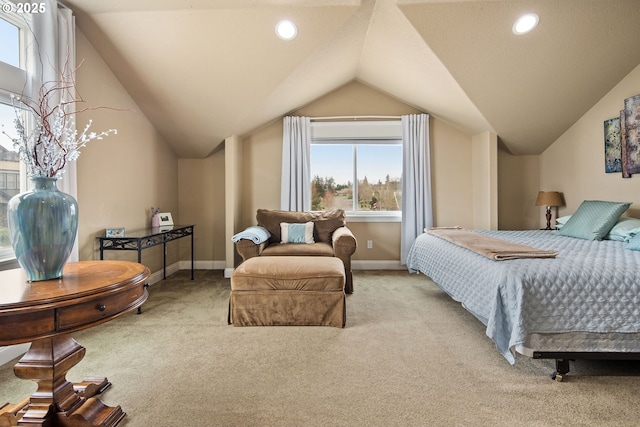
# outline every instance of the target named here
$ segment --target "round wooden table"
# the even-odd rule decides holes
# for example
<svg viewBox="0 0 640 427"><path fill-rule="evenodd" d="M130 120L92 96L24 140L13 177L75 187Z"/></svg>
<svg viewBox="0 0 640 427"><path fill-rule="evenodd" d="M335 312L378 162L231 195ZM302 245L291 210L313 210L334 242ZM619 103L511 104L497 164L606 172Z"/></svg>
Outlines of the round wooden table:
<svg viewBox="0 0 640 427"><path fill-rule="evenodd" d="M105 390L110 384L106 378L91 377L75 385L66 380L66 373L83 359L86 350L72 338L70 333L109 321L142 305L147 299L146 281L150 274L149 269L142 264L125 261L85 261L66 264L62 278L48 281L28 282L22 269L0 271L0 346L31 342L31 347L15 366L14 371L17 377L34 381L38 384L37 391L16 405L5 405L0 408L0 425L79 426L116 426L126 415L120 407L109 407L93 396Z"/></svg>

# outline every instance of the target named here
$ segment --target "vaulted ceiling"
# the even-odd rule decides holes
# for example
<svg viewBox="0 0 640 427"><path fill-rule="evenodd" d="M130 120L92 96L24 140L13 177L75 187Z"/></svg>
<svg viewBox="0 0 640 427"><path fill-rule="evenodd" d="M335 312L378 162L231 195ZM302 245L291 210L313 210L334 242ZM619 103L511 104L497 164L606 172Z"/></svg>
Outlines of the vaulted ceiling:
<svg viewBox="0 0 640 427"><path fill-rule="evenodd" d="M537 154L542 152L615 85L640 63L640 3L636 0L129 0L64 0L75 11L77 24L148 118L181 158L205 158L229 135L243 135L354 80L359 81L473 134L488 131L496 132L503 147L514 154ZM539 26L528 35L516 36L510 31L517 16L532 11L540 16ZM273 33L276 22L286 17L298 25L298 38L283 42Z"/></svg>

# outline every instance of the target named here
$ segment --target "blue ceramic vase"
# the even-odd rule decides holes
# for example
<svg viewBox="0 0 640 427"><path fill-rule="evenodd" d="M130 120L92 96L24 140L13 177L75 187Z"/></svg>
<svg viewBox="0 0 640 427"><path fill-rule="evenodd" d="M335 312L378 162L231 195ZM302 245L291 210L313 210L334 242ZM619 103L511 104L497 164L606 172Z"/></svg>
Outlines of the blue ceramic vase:
<svg viewBox="0 0 640 427"><path fill-rule="evenodd" d="M57 178L32 177L33 189L15 196L8 202L8 226L12 241L14 252L19 263L26 272L29 281L41 281L59 278L68 259L75 241L78 223L78 206L76 200L70 195L58 190L56 184Z"/></svg>

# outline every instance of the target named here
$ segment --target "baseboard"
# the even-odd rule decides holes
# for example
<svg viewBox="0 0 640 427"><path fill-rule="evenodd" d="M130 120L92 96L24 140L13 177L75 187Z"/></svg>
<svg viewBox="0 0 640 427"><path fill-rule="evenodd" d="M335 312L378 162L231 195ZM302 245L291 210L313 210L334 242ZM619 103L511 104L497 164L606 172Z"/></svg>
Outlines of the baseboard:
<svg viewBox="0 0 640 427"><path fill-rule="evenodd" d="M209 261L194 261L194 268L197 270L221 270L225 269L226 263L225 261L217 261L211 260ZM180 270L191 270L191 260L186 261L180 261Z"/></svg>
<svg viewBox="0 0 640 427"><path fill-rule="evenodd" d="M150 286L151 285L158 282L164 279L164 270L159 270L151 274L147 282ZM180 270L180 261L170 265L166 267L166 275L167 277L176 272Z"/></svg>
<svg viewBox="0 0 640 427"><path fill-rule="evenodd" d="M352 260L351 262L352 270L405 270L408 268L404 265L401 265L399 260Z"/></svg>
<svg viewBox="0 0 640 427"><path fill-rule="evenodd" d="M28 348L29 350L30 343L25 343L23 344L14 345L10 346L0 347L0 366L6 364L16 358L27 352Z"/></svg>
<svg viewBox="0 0 640 427"><path fill-rule="evenodd" d="M194 270L221 270L225 268L225 261L194 261ZM191 270L191 260L186 261L179 261L166 267L166 276L168 276L182 270ZM148 284L151 285L164 279L164 275L163 270L159 270L153 273L152 273L148 280Z"/></svg>
<svg viewBox="0 0 640 427"><path fill-rule="evenodd" d="M400 260L352 260L352 270L405 270L406 266L400 264ZM230 278L235 268L227 268L225 261L217 261L211 260L209 261L194 261L194 268L197 270L224 270L224 278ZM178 271L191 269L191 260L184 260L175 263L167 267L166 274L168 276ZM163 271L160 270L153 273L148 280L149 285L163 280Z"/></svg>

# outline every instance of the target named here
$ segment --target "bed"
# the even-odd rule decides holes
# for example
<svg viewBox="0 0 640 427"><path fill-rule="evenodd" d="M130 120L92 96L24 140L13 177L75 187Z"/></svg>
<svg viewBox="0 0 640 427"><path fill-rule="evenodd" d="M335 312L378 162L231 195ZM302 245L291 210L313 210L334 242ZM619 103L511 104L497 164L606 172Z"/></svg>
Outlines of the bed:
<svg viewBox="0 0 640 427"><path fill-rule="evenodd" d="M430 278L443 290L485 325L487 336L493 340L498 350L511 364L515 363L515 352L534 358L556 359L556 372L553 376L560 381L569 370L569 360L594 358L613 359L640 359L640 252L627 249L627 242L610 240L594 241L560 235L558 231L531 230L527 231L476 231L484 235L545 250L558 251L556 258L496 261L428 233L421 234L415 241L408 255L407 264L409 271L422 273Z"/></svg>

